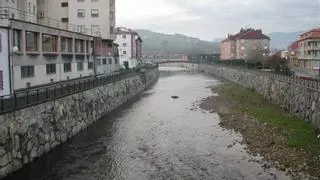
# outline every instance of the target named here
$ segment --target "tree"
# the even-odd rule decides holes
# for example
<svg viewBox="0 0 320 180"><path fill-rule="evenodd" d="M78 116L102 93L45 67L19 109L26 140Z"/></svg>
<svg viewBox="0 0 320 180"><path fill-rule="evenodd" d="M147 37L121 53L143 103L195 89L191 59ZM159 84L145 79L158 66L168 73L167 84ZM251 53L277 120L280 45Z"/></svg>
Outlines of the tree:
<svg viewBox="0 0 320 180"><path fill-rule="evenodd" d="M281 54L279 53L273 54L275 55L270 56L263 61L264 66L274 70L275 72L287 75L292 75L292 73L289 67L289 61L286 59L285 58L281 58Z"/></svg>

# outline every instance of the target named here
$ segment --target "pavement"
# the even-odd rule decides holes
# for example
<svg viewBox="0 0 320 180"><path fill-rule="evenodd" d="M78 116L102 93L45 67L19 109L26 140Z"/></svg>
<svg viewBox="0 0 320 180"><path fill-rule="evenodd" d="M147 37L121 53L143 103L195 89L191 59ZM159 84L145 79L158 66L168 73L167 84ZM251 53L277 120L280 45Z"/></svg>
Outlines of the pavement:
<svg viewBox="0 0 320 180"><path fill-rule="evenodd" d="M295 73L295 75L305 77L310 77L316 79L320 79L320 76L318 75L314 75L316 74L311 73L306 70L305 69L294 66L290 66L290 67Z"/></svg>

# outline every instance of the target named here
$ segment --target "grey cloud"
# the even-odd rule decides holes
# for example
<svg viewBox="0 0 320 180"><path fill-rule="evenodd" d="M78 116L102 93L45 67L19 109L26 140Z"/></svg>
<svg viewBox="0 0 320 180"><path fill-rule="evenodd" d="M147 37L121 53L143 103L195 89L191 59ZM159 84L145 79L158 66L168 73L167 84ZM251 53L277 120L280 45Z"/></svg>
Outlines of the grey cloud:
<svg viewBox="0 0 320 180"><path fill-rule="evenodd" d="M242 27L249 26L256 28L262 28L266 33L275 32L297 31L309 29L319 25L320 19L320 8L318 0L245 0L241 1L237 0L196 0L166 0L169 5L178 6L185 10L189 17L197 16L197 19L188 18L178 22L174 20L174 17L159 17L143 22L143 24L152 24L155 26L149 26L153 30L159 30L165 32L175 32L184 33L197 36L205 39L210 40L216 37L222 37L229 33L233 33L237 31Z"/></svg>

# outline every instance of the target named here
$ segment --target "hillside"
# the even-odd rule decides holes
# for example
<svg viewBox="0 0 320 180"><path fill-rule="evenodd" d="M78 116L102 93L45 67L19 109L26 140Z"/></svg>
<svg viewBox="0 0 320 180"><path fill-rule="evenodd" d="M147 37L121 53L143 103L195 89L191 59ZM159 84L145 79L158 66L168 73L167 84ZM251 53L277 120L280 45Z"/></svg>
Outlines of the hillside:
<svg viewBox="0 0 320 180"><path fill-rule="evenodd" d="M138 30L134 30L139 33L142 38L143 42L143 53L148 55L155 54L162 54L164 50L167 53L182 53L203 52L219 52L219 44L214 42L204 41L197 38L190 37L180 34L165 34L153 32L149 30L137 29Z"/></svg>

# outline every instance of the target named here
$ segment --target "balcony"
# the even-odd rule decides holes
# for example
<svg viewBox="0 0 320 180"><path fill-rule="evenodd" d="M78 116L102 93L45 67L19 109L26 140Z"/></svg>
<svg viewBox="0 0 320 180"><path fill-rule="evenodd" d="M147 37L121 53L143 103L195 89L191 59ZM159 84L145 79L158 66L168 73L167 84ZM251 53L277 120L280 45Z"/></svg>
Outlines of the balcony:
<svg viewBox="0 0 320 180"><path fill-rule="evenodd" d="M93 32L90 28L86 28L82 26L79 26L65 22L61 22L61 20L53 19L46 17L44 13L43 12L39 12L36 14L31 13L17 9L8 7L0 7L0 26L10 26L12 20L17 20L25 22L28 22L44 26L46 26L63 30L70 31L78 33L96 37L100 37L102 33L98 32Z"/></svg>
<svg viewBox="0 0 320 180"><path fill-rule="evenodd" d="M312 60L320 60L320 55L316 56L317 55L301 55L300 54L299 59Z"/></svg>

